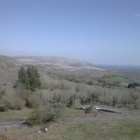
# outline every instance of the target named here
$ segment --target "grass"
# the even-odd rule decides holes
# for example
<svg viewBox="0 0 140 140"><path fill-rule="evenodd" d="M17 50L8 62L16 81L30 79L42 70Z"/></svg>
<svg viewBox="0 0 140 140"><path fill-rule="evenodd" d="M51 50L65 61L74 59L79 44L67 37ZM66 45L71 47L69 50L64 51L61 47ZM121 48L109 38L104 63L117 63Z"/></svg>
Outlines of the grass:
<svg viewBox="0 0 140 140"><path fill-rule="evenodd" d="M140 121L138 120L131 120L133 119L125 120L102 120L98 119L93 121L77 123L63 123L52 123L48 128L48 133L42 133L44 132L38 133L37 133L40 129L39 125L31 128L29 127L12 128L8 128L6 131L3 129L0 130L0 140L47 140L139 140L140 136Z"/></svg>
<svg viewBox="0 0 140 140"><path fill-rule="evenodd" d="M131 122L130 120L112 121L104 121L98 120L100 121L84 122L85 123L72 124L65 126L65 128L62 134L61 135L61 139L68 140L75 140L73 139L80 140L117 140L139 140L140 136L140 121L133 121ZM55 138L53 139L55 140Z"/></svg>
<svg viewBox="0 0 140 140"><path fill-rule="evenodd" d="M14 121L18 120L22 120L26 119L29 114L32 110L33 109L28 109L26 108L22 110L9 110L6 112L0 112L0 122Z"/></svg>
<svg viewBox="0 0 140 140"><path fill-rule="evenodd" d="M132 140L140 138L140 121L136 121L130 120L131 121L125 120L124 121L120 121L120 123L118 125L118 129L116 131L119 135L119 137L124 137L126 139L134 139Z"/></svg>
<svg viewBox="0 0 140 140"><path fill-rule="evenodd" d="M20 110L9 110L6 112L0 112L0 122L14 121L19 120L25 120L29 114L34 110L32 109L24 108L26 109ZM62 114L62 117L77 117L85 114L83 110L77 110L72 108L66 107L65 106Z"/></svg>
<svg viewBox="0 0 140 140"><path fill-rule="evenodd" d="M128 84L132 81L130 80L126 77L122 76L106 76L102 79L105 81L110 83L117 82L121 83L122 84L123 83Z"/></svg>
<svg viewBox="0 0 140 140"><path fill-rule="evenodd" d="M85 114L84 110L77 110L72 108L66 107L65 107L63 111L63 112L62 116L65 117L77 117Z"/></svg>

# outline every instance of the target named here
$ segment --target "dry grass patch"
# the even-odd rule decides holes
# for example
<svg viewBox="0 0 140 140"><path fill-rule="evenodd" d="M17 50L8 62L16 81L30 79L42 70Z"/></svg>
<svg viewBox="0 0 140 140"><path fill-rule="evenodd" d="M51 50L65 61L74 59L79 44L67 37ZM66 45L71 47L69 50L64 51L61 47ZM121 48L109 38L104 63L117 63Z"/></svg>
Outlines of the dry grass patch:
<svg viewBox="0 0 140 140"><path fill-rule="evenodd" d="M0 140L133 140L139 140L140 136L140 121L136 120L128 119L130 120L103 120L97 119L99 120L85 122L65 123L60 123L54 122L52 123L47 127L49 131L46 133L40 132L39 134L38 131L40 130L41 126L27 127L20 127L4 129L0 129Z"/></svg>

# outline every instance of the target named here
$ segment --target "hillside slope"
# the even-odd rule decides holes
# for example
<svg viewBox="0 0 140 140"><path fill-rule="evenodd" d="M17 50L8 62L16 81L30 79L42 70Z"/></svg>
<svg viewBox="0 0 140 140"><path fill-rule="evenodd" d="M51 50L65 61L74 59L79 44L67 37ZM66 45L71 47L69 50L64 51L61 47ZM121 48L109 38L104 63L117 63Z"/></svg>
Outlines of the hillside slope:
<svg viewBox="0 0 140 140"><path fill-rule="evenodd" d="M76 72L76 70L79 74L79 71L83 71L87 74L91 69L92 73L92 76L100 75L101 76L105 71L102 69L98 68L92 64L91 64L87 62L75 60L59 57L29 57L31 56L25 57L16 57L0 56L0 86L13 86L15 82L17 79L17 75L19 68L23 65L35 65L38 69L41 75L41 77L45 78L49 72L61 73L61 74L66 72L67 71L69 75L72 72Z"/></svg>
<svg viewBox="0 0 140 140"><path fill-rule="evenodd" d="M92 64L84 61L77 60L64 58L62 57L56 57L52 56L44 57L35 56L37 57L32 57L26 56L28 57L17 57L16 60L17 60L19 64L25 64L23 65L27 64L40 65L44 66L42 65L49 65L54 67L55 68L60 68L70 70L76 70L85 69L100 70L100 71L105 70L100 68L99 68Z"/></svg>

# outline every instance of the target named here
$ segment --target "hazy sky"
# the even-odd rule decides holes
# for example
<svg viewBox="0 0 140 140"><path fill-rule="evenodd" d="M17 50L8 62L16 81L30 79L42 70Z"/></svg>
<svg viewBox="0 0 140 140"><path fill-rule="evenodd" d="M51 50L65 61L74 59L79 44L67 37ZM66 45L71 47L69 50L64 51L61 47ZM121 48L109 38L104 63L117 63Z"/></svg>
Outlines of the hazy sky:
<svg viewBox="0 0 140 140"><path fill-rule="evenodd" d="M61 56L71 58L84 60L98 64L140 65L140 0L0 0L0 54L7 55L18 55L57 56Z"/></svg>

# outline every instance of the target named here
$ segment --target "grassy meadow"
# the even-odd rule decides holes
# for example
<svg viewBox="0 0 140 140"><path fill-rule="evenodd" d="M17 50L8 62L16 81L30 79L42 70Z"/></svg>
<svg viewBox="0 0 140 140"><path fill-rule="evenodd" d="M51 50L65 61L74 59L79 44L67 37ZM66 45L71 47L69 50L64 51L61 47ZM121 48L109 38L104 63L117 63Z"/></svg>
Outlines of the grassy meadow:
<svg viewBox="0 0 140 140"><path fill-rule="evenodd" d="M131 120L112 120L114 121L106 120L94 120L86 122L70 123L64 123L60 124L58 123L53 123L47 128L49 129L48 133L37 133L40 129L40 127L39 126L35 126L31 128L27 127L12 128L5 129L7 130L3 129L0 132L0 139L3 140L34 140L75 140L73 139L80 140L106 140L110 139L115 140L139 140L140 136L140 123L138 120L134 120L130 119Z"/></svg>

